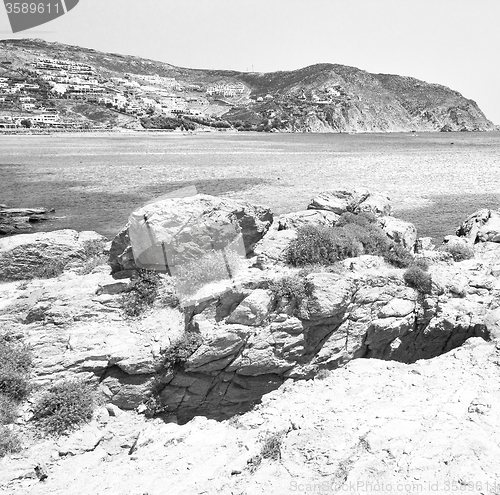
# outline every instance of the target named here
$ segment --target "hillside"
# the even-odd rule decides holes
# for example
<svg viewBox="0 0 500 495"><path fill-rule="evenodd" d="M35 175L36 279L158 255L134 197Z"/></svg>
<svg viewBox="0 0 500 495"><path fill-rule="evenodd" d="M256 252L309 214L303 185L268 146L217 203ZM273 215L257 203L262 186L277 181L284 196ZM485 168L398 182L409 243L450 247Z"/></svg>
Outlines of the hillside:
<svg viewBox="0 0 500 495"><path fill-rule="evenodd" d="M0 41L0 127L149 128L196 130L201 128L293 132L385 132L408 131L486 131L496 129L474 102L447 87L397 75L374 74L352 67L333 64L319 64L293 71L266 73L251 73L181 68L165 63L132 56L99 52L95 50L32 39Z"/></svg>

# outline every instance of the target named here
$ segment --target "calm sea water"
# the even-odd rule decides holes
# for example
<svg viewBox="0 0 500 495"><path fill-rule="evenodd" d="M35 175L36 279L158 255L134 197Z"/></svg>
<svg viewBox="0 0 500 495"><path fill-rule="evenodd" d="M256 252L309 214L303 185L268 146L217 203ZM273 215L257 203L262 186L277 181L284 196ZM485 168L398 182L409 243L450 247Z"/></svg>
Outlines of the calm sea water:
<svg viewBox="0 0 500 495"><path fill-rule="evenodd" d="M162 134L157 135L121 134L106 135L0 136L0 202L13 207L54 206L57 218L40 226L44 231L65 228L97 231L111 238L126 222L131 211L154 198L185 186L195 186L199 192L243 199L269 206L277 213L305 209L311 197L324 190L344 186L363 186L375 191L385 191L391 196L397 216L415 222L420 236L440 237L452 233L465 217L481 207L500 208L500 133L477 133L366 134L362 135L330 134L211 134L189 135Z"/></svg>

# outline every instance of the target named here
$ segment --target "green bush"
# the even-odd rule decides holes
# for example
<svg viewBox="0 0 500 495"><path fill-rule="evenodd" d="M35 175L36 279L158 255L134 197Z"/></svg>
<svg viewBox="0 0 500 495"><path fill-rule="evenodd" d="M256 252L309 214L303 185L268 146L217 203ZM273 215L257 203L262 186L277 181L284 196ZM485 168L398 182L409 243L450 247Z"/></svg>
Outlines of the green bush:
<svg viewBox="0 0 500 495"><path fill-rule="evenodd" d="M373 214L367 213L362 213L356 214L349 212L345 212L340 216L335 225L337 227L342 227L350 224L354 224L363 227L367 227L371 225L376 225L377 219Z"/></svg>
<svg viewBox="0 0 500 495"><path fill-rule="evenodd" d="M3 394L0 394L0 425L12 424L17 416L17 403L9 397Z"/></svg>
<svg viewBox="0 0 500 495"><path fill-rule="evenodd" d="M21 401L29 395L30 387L29 381L26 375L13 370L0 370L0 393L16 401Z"/></svg>
<svg viewBox="0 0 500 495"><path fill-rule="evenodd" d="M330 265L348 258L368 254L381 256L388 262L397 267L408 267L413 260L413 256L405 249L388 238L384 231L375 224L375 219L366 214L357 215L350 213L345 213L339 219L335 227L307 225L298 229L297 236L290 244L286 254L287 262L294 266L306 266L312 264Z"/></svg>
<svg viewBox="0 0 500 495"><path fill-rule="evenodd" d="M292 275L290 276L286 276L280 279L271 281L269 287L275 298L279 300L283 298L290 300L295 300L299 303L307 298L307 288L305 279L299 275Z"/></svg>
<svg viewBox="0 0 500 495"><path fill-rule="evenodd" d="M415 261L411 253L400 245L395 243L391 243L391 244L385 252L383 256L386 261L392 265L398 268L407 268Z"/></svg>
<svg viewBox="0 0 500 495"><path fill-rule="evenodd" d="M140 316L143 313L154 303L158 296L162 278L156 271L139 270L137 274L136 278L132 279L126 291L122 296L121 302L123 310L127 316L134 317Z"/></svg>
<svg viewBox="0 0 500 495"><path fill-rule="evenodd" d="M424 271L427 271L429 268L429 262L427 259L423 258L415 258L412 264L413 264L418 267Z"/></svg>
<svg viewBox="0 0 500 495"><path fill-rule="evenodd" d="M431 293L432 287L432 280L431 275L417 266L412 264L405 272L403 277L406 284L411 287L415 289L422 294L427 294Z"/></svg>
<svg viewBox="0 0 500 495"><path fill-rule="evenodd" d="M203 341L202 337L199 333L185 331L179 339L172 343L172 345L163 353L163 361L165 369L172 370L182 367L189 357L202 345Z"/></svg>
<svg viewBox="0 0 500 495"><path fill-rule="evenodd" d="M464 244L452 243L454 244L446 244L440 248L440 250L446 252L450 253L454 261L458 262L474 258L474 250L470 245Z"/></svg>
<svg viewBox="0 0 500 495"><path fill-rule="evenodd" d="M0 425L0 458L6 455L19 452L21 449L21 443L16 433L12 431L8 428Z"/></svg>
<svg viewBox="0 0 500 495"><path fill-rule="evenodd" d="M82 381L65 380L51 386L48 390L43 393L36 403L33 410L33 418L39 425L42 430L50 434L59 435L75 428L83 423L89 421L92 417L96 401L96 396L94 391L89 385Z"/></svg>
<svg viewBox="0 0 500 495"><path fill-rule="evenodd" d="M298 229L297 236L290 244L286 254L286 258L288 263L294 266L303 266L311 264L332 264L343 259L360 255L362 251L362 245L341 228L338 229L321 226L315 226L307 225Z"/></svg>
<svg viewBox="0 0 500 495"><path fill-rule="evenodd" d="M32 357L31 353L27 347L23 345L10 340L9 335L0 336L0 393L15 401L22 401L29 393L29 374L31 370L32 362Z"/></svg>

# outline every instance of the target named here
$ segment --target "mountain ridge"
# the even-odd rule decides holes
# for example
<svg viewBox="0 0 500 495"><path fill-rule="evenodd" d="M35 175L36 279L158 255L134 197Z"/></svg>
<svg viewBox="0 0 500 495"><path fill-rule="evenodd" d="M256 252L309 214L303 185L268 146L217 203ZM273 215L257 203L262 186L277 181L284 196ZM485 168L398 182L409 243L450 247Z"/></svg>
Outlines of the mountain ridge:
<svg viewBox="0 0 500 495"><path fill-rule="evenodd" d="M109 127L150 128L184 128L188 130L206 128L288 132L399 132L422 131L487 131L498 129L484 114L475 101L444 85L422 81L414 77L370 72L354 67L331 63L319 63L291 71L259 72L187 68L136 56L102 52L92 49L35 39L0 40L0 67L14 69L34 79L44 79L49 82L45 97L38 99L34 96L34 103L45 109L45 100L56 99L51 104L77 121L94 123L95 106L99 106L100 124ZM56 82L49 80L53 73L40 66L39 60L46 58L90 66L87 76L80 75L77 86L89 87L83 91L69 84L71 72ZM93 108L73 104L75 100L83 100ZM56 95L53 88L63 85L64 92ZM11 108L16 110L16 100L13 96ZM113 95L122 95L122 101L117 102Z"/></svg>

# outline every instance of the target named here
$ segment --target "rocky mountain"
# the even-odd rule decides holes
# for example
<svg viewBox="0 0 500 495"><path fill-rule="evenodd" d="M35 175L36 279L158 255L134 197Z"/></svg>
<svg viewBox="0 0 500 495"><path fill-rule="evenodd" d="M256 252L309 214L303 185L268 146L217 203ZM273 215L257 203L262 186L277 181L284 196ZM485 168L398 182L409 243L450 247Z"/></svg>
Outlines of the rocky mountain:
<svg viewBox="0 0 500 495"><path fill-rule="evenodd" d="M0 67L7 77L49 82L55 70L70 67L39 62L44 59L82 64L88 68L88 75L76 74L78 82L72 82L67 73L62 75L56 93L54 85L42 98L34 94L34 104L46 108L48 103L64 114L77 120L117 127L189 129L205 128L292 132L382 132L405 131L486 131L496 129L473 101L447 87L397 75L374 74L352 67L333 64L319 64L292 71L265 73L188 69L138 57L99 52L94 50L38 40L22 39L0 41ZM7 98L3 108L12 110L19 103L14 96ZM85 85L85 91L74 87Z"/></svg>

